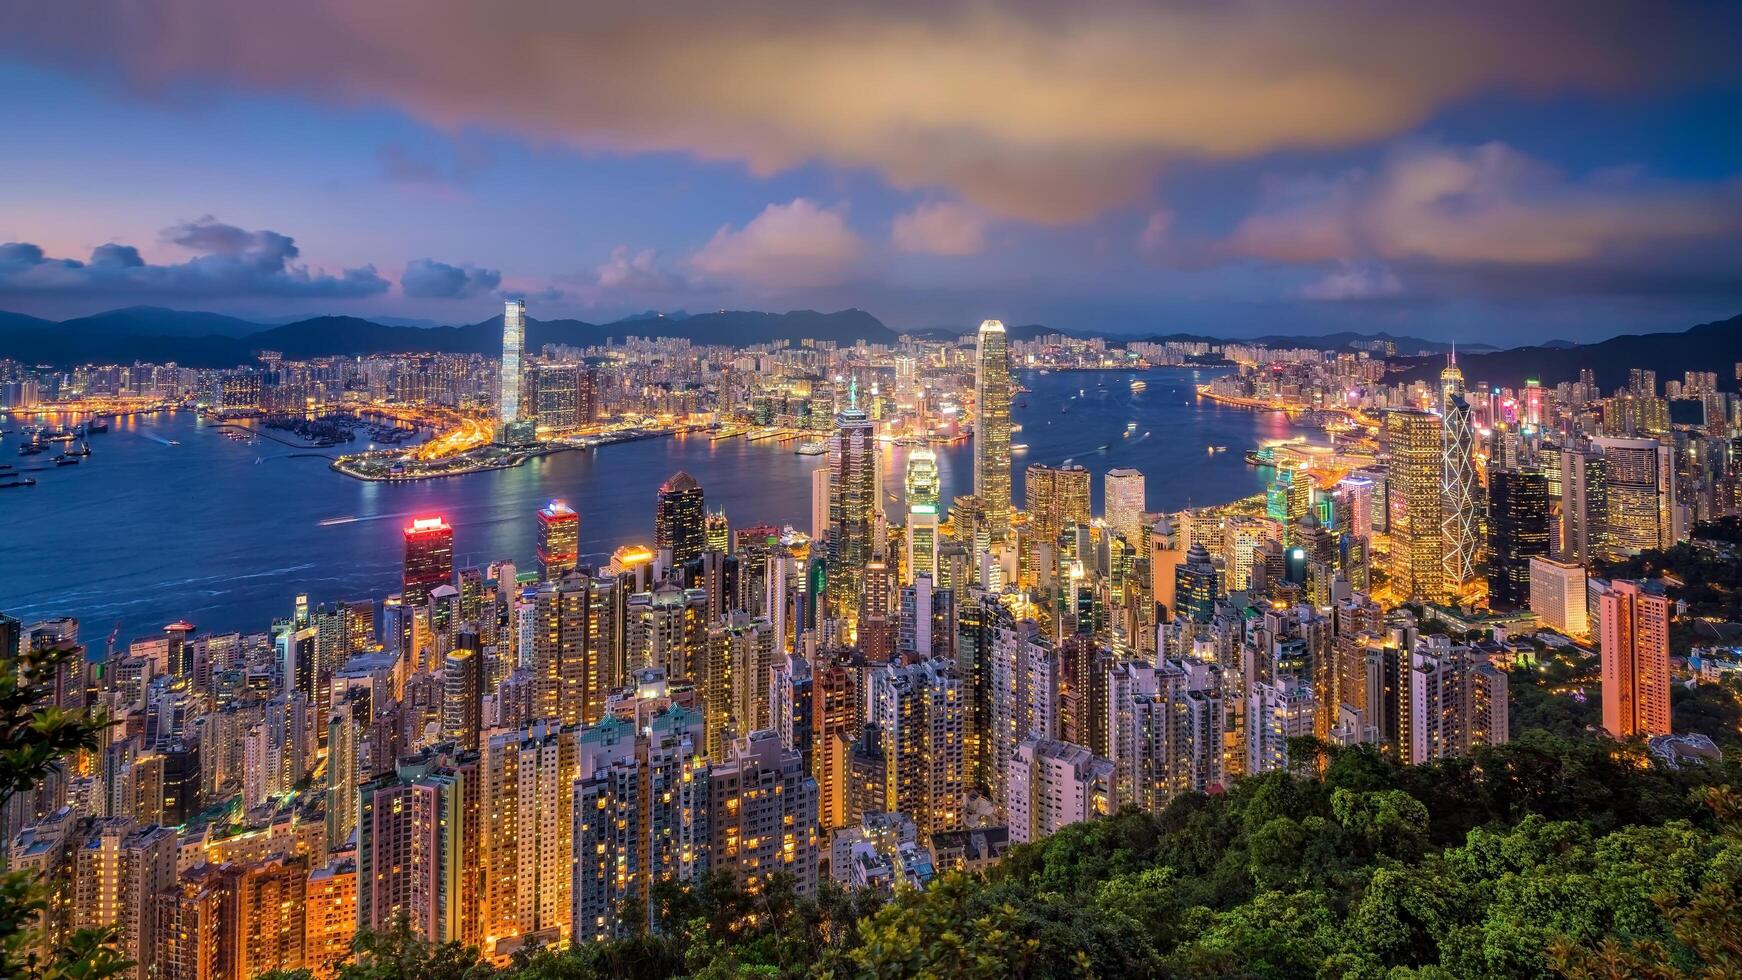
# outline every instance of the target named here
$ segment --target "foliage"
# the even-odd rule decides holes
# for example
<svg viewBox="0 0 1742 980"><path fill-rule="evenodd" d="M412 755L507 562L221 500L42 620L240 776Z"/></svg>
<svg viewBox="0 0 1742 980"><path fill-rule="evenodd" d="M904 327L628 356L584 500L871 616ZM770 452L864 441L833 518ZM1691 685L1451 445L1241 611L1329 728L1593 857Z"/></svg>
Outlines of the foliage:
<svg viewBox="0 0 1742 980"><path fill-rule="evenodd" d="M98 714L70 711L43 704L39 692L51 689L58 672L75 667L81 652L73 646L0 653L0 808L18 794L34 790L69 754L98 748L100 734L108 722ZM34 924L45 903L39 884L22 872L0 874L0 976L39 978L46 980L94 980L119 975L131 965L104 944L110 936L106 930L82 930L72 935L64 946L42 954L40 937Z"/></svg>

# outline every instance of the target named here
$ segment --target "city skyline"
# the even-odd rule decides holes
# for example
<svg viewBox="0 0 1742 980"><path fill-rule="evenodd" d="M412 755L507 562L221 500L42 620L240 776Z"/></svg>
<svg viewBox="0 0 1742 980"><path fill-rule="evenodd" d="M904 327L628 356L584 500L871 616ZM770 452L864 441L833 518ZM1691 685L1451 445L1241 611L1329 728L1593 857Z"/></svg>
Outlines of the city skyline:
<svg viewBox="0 0 1742 980"><path fill-rule="evenodd" d="M20 93L0 143L15 166L0 211L0 309L61 318L137 303L282 319L327 312L464 323L466 303L502 294L595 323L646 310L865 308L901 329L973 323L985 317L1101 333L1194 331L1226 336L1381 329L1444 340L1585 339L1720 319L1742 308L1734 253L1742 241L1742 136L1706 122L1742 113L1738 12L1721 5L1628 3L1441 10L1342 2L1317 13L1242 3L1205 11L1121 3L1069 14L1021 4L982 11L952 3L888 14L877 24L846 8L695 11L668 24L648 13L512 4L490 19L453 2L420 14L425 31L398 31L385 9L364 17L324 3L289 10L182 0L182 17L117 16L104 30L77 30L49 7L13 12L0 47L0 89ZM906 84L930 91L930 115L904 119ZM540 71L489 71L537 49ZM419 58L439 61L449 75L403 70Z"/></svg>

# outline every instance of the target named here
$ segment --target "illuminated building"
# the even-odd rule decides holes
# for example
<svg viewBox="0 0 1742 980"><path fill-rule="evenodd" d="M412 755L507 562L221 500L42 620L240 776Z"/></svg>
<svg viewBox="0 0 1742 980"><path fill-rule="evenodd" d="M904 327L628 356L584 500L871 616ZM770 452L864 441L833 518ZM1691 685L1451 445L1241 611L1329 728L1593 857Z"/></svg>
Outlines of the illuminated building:
<svg viewBox="0 0 1742 980"><path fill-rule="evenodd" d="M965 754L966 708L962 683L949 661L927 660L907 665L885 664L870 671L867 721L876 728L883 765L881 798L885 807L911 816L923 835L963 827L965 815Z"/></svg>
<svg viewBox="0 0 1742 980"><path fill-rule="evenodd" d="M1529 604L1531 598L1530 577L1533 558L1548 556L1550 516L1547 480L1541 473L1526 473L1515 470L1491 470L1489 474L1488 528L1489 532L1488 585L1490 606L1497 609L1518 608Z"/></svg>
<svg viewBox="0 0 1742 980"><path fill-rule="evenodd" d="M859 673L851 664L824 655L813 669L811 686L812 758L811 770L817 782L819 795L819 820L825 831L846 826L851 818L848 794L847 749L864 722Z"/></svg>
<svg viewBox="0 0 1742 980"><path fill-rule="evenodd" d="M1201 542L1193 542L1180 563L1175 566L1174 597L1177 606L1175 613L1177 617L1207 624L1214 613L1215 604L1219 594L1218 573L1207 550Z"/></svg>
<svg viewBox="0 0 1742 980"><path fill-rule="evenodd" d="M1587 587L1587 576L1583 566L1576 563L1555 561L1544 557L1531 557L1529 563L1530 609L1541 623L1565 635L1582 636L1589 632Z"/></svg>
<svg viewBox="0 0 1742 980"><path fill-rule="evenodd" d="M1419 639L1409 657L1410 670L1401 687L1398 713L1407 715L1407 744L1400 746L1400 757L1411 764L1424 764L1440 759L1468 755L1474 747L1509 742L1507 675L1478 658L1466 647L1454 646L1446 636L1436 635Z"/></svg>
<svg viewBox="0 0 1742 980"><path fill-rule="evenodd" d="M1608 464L1600 453L1589 453L1573 449L1564 449L1559 453L1558 466L1560 488L1560 534L1558 544L1558 556L1561 560L1581 564L1590 561L1603 551L1607 508L1606 488Z"/></svg>
<svg viewBox="0 0 1742 980"><path fill-rule="evenodd" d="M847 624L847 636L852 636L858 616L866 565L871 559L873 547L874 511L881 509L876 490L878 475L878 446L870 419L857 405L855 389L850 389L849 405L836 416L836 430L829 440L829 503L827 587L829 614Z"/></svg>
<svg viewBox="0 0 1742 980"><path fill-rule="evenodd" d="M1617 580L1598 598L1604 728L1616 739L1671 734L1669 643L1671 601L1659 591L1635 581Z"/></svg>
<svg viewBox="0 0 1742 980"><path fill-rule="evenodd" d="M1027 468L1025 482L1028 527L1022 559L1022 582L1032 585L1046 582L1059 589L1064 584L1056 581L1060 557L1058 553L1059 538L1067 526L1088 523L1090 519L1090 473L1080 465L1050 466L1034 464Z"/></svg>
<svg viewBox="0 0 1742 980"><path fill-rule="evenodd" d="M294 970L304 967L305 949L305 893L308 871L305 859L280 855L242 867L236 881L237 915L237 977L254 977L272 970Z"/></svg>
<svg viewBox="0 0 1742 980"><path fill-rule="evenodd" d="M347 857L310 872L306 888L305 934L304 949L305 965L317 980L330 980L337 975L339 966L350 958L357 920L357 874L355 861Z"/></svg>
<svg viewBox="0 0 1742 980"><path fill-rule="evenodd" d="M1019 744L1010 761L1005 805L1012 843L1029 843L1056 832L1066 826L1107 816L1117 807L1114 798L1115 767L1113 761L1098 757L1083 746L1047 739L1028 739Z"/></svg>
<svg viewBox="0 0 1742 980"><path fill-rule="evenodd" d="M1285 542L1292 543L1296 540L1298 523L1305 517L1311 506L1312 482L1308 473L1296 470L1282 470L1266 485L1266 517L1282 528Z"/></svg>
<svg viewBox="0 0 1742 980"><path fill-rule="evenodd" d="M920 446L913 449L909 456L906 467L905 480L906 501L910 507L917 504L930 504L935 508L939 502L940 487L936 453L928 447Z"/></svg>
<svg viewBox="0 0 1742 980"><path fill-rule="evenodd" d="M544 583L533 596L533 631L529 666L533 676L536 717L570 723L592 723L602 716L606 697L617 681L620 667L612 641L612 600L619 584L610 577L594 578L568 576L559 581Z"/></svg>
<svg viewBox="0 0 1742 980"><path fill-rule="evenodd" d="M571 364L545 364L538 367L532 378L534 405L534 419L537 429L555 431L572 430L580 424L578 409L580 381L580 368Z"/></svg>
<svg viewBox="0 0 1742 980"><path fill-rule="evenodd" d="M704 525L704 534L706 550L724 553L731 551L732 536L729 521L723 509L707 513Z"/></svg>
<svg viewBox="0 0 1742 980"><path fill-rule="evenodd" d="M1150 534L1150 558L1151 592L1153 601L1167 612L1163 615L1172 616L1177 615L1176 600L1176 571L1184 556L1184 552L1179 547L1179 539L1168 518L1164 515L1158 519Z"/></svg>
<svg viewBox="0 0 1742 980"><path fill-rule="evenodd" d="M573 852L572 786L579 774L577 728L540 720L523 729L494 731L484 742L479 765L483 839L479 848L483 880L481 929L487 955L498 956L502 941L532 937L552 941L565 936L570 926Z"/></svg>
<svg viewBox="0 0 1742 980"><path fill-rule="evenodd" d="M125 817L99 818L73 847L71 929L114 929L113 945L121 957L134 963L132 975L144 980L158 973L158 959L166 944L157 913L157 896L176 885L176 832L171 828L141 824Z"/></svg>
<svg viewBox="0 0 1742 980"><path fill-rule="evenodd" d="M608 940L624 933L624 913L637 905L643 922L655 923L652 887L659 882L688 881L706 865L706 770L700 755L701 716L675 705L654 715L639 731L634 721L610 716L578 733L578 775L572 789L573 888L571 932L575 942Z"/></svg>
<svg viewBox="0 0 1742 980"><path fill-rule="evenodd" d="M482 704L484 688L484 655L476 627L469 624L459 630L456 647L446 655L443 670L442 738L455 743L465 749L477 749L482 725Z"/></svg>
<svg viewBox="0 0 1742 980"><path fill-rule="evenodd" d="M1592 443L1602 454L1605 464L1605 517L1601 551L1611 555L1626 555L1652 549L1668 549L1680 539L1676 510L1673 449L1653 439L1635 438L1596 438Z"/></svg>
<svg viewBox="0 0 1742 980"><path fill-rule="evenodd" d="M684 589L667 581L649 592L637 593L629 597L626 606L626 665L631 670L657 668L670 678L697 678L702 668L707 638L707 592L702 589Z"/></svg>
<svg viewBox="0 0 1742 980"><path fill-rule="evenodd" d="M670 561L674 566L683 564L699 556L706 547L704 488L689 473L680 471L664 482L658 490L655 520L655 548L670 551Z"/></svg>
<svg viewBox="0 0 1742 980"><path fill-rule="evenodd" d="M821 541L829 530L829 511L831 496L830 480L831 476L830 468L825 465L812 470L811 487L811 538L816 541Z"/></svg>
<svg viewBox="0 0 1742 980"><path fill-rule="evenodd" d="M502 354L499 383L499 420L505 429L521 420L522 354L525 332L525 302L520 300L509 300L505 302Z"/></svg>
<svg viewBox="0 0 1742 980"><path fill-rule="evenodd" d="M1006 620L993 625L986 655L986 678L990 715L980 735L988 740L988 796L999 804L1006 798L1008 767L1018 745L1028 738L1057 738L1059 720L1060 665L1056 650L1040 636L1035 622L1026 620L1012 623Z"/></svg>
<svg viewBox="0 0 1742 980"><path fill-rule="evenodd" d="M1441 503L1441 532L1443 552L1441 589L1448 592L1456 592L1476 578L1478 573L1481 535L1478 495L1480 489L1475 471L1475 439L1469 405L1461 393L1454 393L1447 400L1442 418Z"/></svg>
<svg viewBox="0 0 1742 980"><path fill-rule="evenodd" d="M453 577L453 530L441 517L415 518L411 525L404 529L404 546L403 593L405 605L420 606L426 603L432 590L439 586L449 584Z"/></svg>
<svg viewBox="0 0 1742 980"><path fill-rule="evenodd" d="M579 542L579 518L577 513L561 500L554 500L537 512L537 539L536 550L541 580L553 580L577 567Z"/></svg>
<svg viewBox="0 0 1742 980"><path fill-rule="evenodd" d="M1261 681L1252 685L1245 714L1246 773L1250 775L1285 770L1289 767L1288 741L1292 738L1314 735L1317 704L1312 686L1288 676L1282 676L1273 681Z"/></svg>
<svg viewBox="0 0 1742 980"><path fill-rule="evenodd" d="M399 759L393 773L371 780L358 788L357 921L359 929L390 930L403 921L415 935L435 943L463 940L466 918L477 916L476 898L466 886L467 854L476 852L478 823L468 812L467 796L476 793L476 762L468 768L443 765L432 753Z"/></svg>
<svg viewBox="0 0 1742 980"><path fill-rule="evenodd" d="M232 866L207 863L184 870L171 889L160 894L157 900L158 927L164 943L158 966L163 980L222 980L239 975L235 962L240 944L236 919L236 869Z"/></svg>
<svg viewBox="0 0 1742 980"><path fill-rule="evenodd" d="M1009 532L1011 503L1011 408L1013 397L1006 330L999 320L986 320L979 326L976 359L976 408L974 450L974 494L981 500L992 543L1004 542Z"/></svg>
<svg viewBox="0 0 1742 980"><path fill-rule="evenodd" d="M706 629L705 648L695 659L690 676L696 684L697 706L702 713L704 742L698 747L711 759L721 758L732 738L749 731L772 726L769 698L776 656L773 625L766 619L751 617L739 610Z"/></svg>
<svg viewBox="0 0 1742 980"><path fill-rule="evenodd" d="M726 759L712 766L706 774L706 823L709 871L725 872L737 886L755 894L776 874L790 877L795 894L810 895L816 891L821 846L818 827L818 795L816 782L804 769L802 756L784 745L776 732L764 729L733 740Z"/></svg>
<svg viewBox="0 0 1742 980"><path fill-rule="evenodd" d="M1106 522L1113 530L1135 546L1141 546L1144 540L1144 516L1146 505L1145 479L1142 473L1133 468L1117 468L1108 471L1104 477L1104 507Z"/></svg>
<svg viewBox="0 0 1742 980"><path fill-rule="evenodd" d="M1442 597L1442 438L1440 417L1417 409L1394 409L1385 413L1383 431L1385 447L1390 456L1389 477L1389 574L1392 591L1401 601L1436 601Z"/></svg>
<svg viewBox="0 0 1742 980"><path fill-rule="evenodd" d="M1205 792L1222 781L1223 717L1217 670L1212 665L1191 661L1165 660L1158 666L1130 661L1109 665L1105 674L1108 756L1115 765L1115 806L1134 806L1147 812L1158 812L1177 796L1191 792Z"/></svg>
<svg viewBox="0 0 1742 980"><path fill-rule="evenodd" d="M915 577L922 574L935 576L937 568L939 483L935 452L926 447L917 447L911 453L907 462L905 485L907 509L907 558L903 567L903 584L911 584Z"/></svg>

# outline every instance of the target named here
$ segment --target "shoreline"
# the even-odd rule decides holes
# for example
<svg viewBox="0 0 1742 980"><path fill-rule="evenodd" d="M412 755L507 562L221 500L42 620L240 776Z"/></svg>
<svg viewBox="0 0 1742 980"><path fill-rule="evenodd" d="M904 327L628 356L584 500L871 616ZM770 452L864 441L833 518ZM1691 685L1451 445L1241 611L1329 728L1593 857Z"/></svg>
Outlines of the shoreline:
<svg viewBox="0 0 1742 980"><path fill-rule="evenodd" d="M605 436L583 445L563 442L540 443L535 446L510 450L511 454L499 460L478 461L449 470L434 472L374 473L360 472L346 465L347 461L366 454L355 454L339 457L330 464L329 469L351 478L365 482L382 483L406 483L470 475L515 468L530 460L572 451L593 451L605 446L671 436L691 430L673 429L654 431L639 431L614 437Z"/></svg>

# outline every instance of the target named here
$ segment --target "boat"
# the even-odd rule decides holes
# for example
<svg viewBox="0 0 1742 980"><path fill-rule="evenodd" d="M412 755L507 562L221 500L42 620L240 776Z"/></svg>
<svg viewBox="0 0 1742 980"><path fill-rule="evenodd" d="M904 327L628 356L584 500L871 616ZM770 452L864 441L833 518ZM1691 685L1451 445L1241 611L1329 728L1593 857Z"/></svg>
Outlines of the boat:
<svg viewBox="0 0 1742 980"><path fill-rule="evenodd" d="M97 434L106 433L109 429L109 424L108 420L101 418L93 418L87 425L87 429L90 434Z"/></svg>
<svg viewBox="0 0 1742 980"><path fill-rule="evenodd" d="M25 477L25 478L8 482L0 483L0 488L5 488L34 486L36 482L35 478Z"/></svg>
<svg viewBox="0 0 1742 980"><path fill-rule="evenodd" d="M1131 382L1130 387L1132 391L1137 392L1144 391L1147 387L1147 383L1140 379Z"/></svg>
<svg viewBox="0 0 1742 980"><path fill-rule="evenodd" d="M172 440L167 441L167 445L174 446L179 446L182 444L177 440Z"/></svg>
<svg viewBox="0 0 1742 980"><path fill-rule="evenodd" d="M820 441L811 441L800 444L795 451L797 454L811 456L821 455L827 452L827 448L826 444Z"/></svg>
<svg viewBox="0 0 1742 980"><path fill-rule="evenodd" d="M1137 427L1138 423L1135 421L1128 422L1126 427L1127 431L1134 431Z"/></svg>
<svg viewBox="0 0 1742 980"><path fill-rule="evenodd" d="M58 466L78 465L81 461L78 456L67 455L63 455L54 458L54 462Z"/></svg>
<svg viewBox="0 0 1742 980"><path fill-rule="evenodd" d="M1011 453L1026 453L1030 447L1026 444L1022 443L1011 445Z"/></svg>
<svg viewBox="0 0 1742 980"><path fill-rule="evenodd" d="M44 447L38 443L33 442L20 445L18 453L21 456L26 456L39 454L44 451Z"/></svg>
<svg viewBox="0 0 1742 980"><path fill-rule="evenodd" d="M81 440L75 448L67 450L64 455L82 457L90 457L91 451L87 442Z"/></svg>
<svg viewBox="0 0 1742 980"><path fill-rule="evenodd" d="M1227 446L1212 446L1210 448L1212 453L1223 453L1227 451Z"/></svg>

